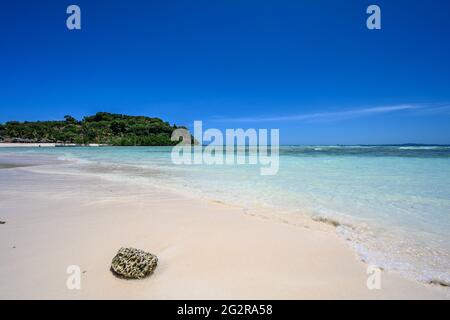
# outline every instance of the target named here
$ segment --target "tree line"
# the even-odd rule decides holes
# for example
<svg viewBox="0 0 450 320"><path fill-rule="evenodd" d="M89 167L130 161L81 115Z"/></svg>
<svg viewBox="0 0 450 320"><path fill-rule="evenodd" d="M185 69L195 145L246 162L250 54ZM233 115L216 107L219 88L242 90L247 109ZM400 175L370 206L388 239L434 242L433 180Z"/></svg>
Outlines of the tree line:
<svg viewBox="0 0 450 320"><path fill-rule="evenodd" d="M81 145L94 143L95 144L104 144L116 146L158 146L173 145L178 142L171 141L171 134L175 129L184 127L171 126L169 123L157 118L141 116L133 116L103 112L99 112L94 115L85 117L80 121L69 115L65 115L64 120L56 121L44 121L26 122L10 121L0 125L0 141L4 142L45 143L77 144Z"/></svg>

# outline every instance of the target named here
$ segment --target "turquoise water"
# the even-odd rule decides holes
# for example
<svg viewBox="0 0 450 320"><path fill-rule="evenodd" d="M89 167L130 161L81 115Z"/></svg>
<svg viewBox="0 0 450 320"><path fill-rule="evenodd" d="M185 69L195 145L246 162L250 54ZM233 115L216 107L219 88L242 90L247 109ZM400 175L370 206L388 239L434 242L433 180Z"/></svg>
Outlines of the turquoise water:
<svg viewBox="0 0 450 320"><path fill-rule="evenodd" d="M273 176L260 176L258 165L175 165L170 161L170 147L132 147L20 149L1 148L0 153L28 154L43 153L57 157L62 160L73 160L70 170L86 174L96 174L112 179L133 181L137 183L162 186L203 197L239 205L248 210L269 212L274 216L295 223L297 216L325 217L340 222L337 231L366 261L420 280L450 282L450 147L386 146L285 146L280 148L280 165L278 174Z"/></svg>

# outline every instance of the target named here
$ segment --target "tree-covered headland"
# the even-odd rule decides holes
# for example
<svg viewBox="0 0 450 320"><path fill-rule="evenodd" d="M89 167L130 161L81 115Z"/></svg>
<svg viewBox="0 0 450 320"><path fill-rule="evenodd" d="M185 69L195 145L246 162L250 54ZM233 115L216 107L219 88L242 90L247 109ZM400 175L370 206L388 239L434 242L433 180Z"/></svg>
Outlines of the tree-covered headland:
<svg viewBox="0 0 450 320"><path fill-rule="evenodd" d="M74 144L84 145L89 144L104 144L118 146L158 146L173 145L178 142L171 141L171 134L175 129L184 127L171 126L169 123L158 118L154 118L142 116L133 116L103 112L99 112L94 115L85 117L80 121L69 115L65 116L63 121L47 121L23 122L11 121L4 124L0 124L0 142L49 143Z"/></svg>

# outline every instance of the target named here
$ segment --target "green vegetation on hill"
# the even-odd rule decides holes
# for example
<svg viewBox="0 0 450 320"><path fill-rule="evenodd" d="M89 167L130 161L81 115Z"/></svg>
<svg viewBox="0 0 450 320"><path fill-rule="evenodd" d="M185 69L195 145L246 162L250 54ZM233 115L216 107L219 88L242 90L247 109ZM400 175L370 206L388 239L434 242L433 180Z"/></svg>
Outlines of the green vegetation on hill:
<svg viewBox="0 0 450 320"><path fill-rule="evenodd" d="M64 117L66 120L56 121L20 122L12 121L0 125L0 141L7 142L38 142L87 144L91 143L100 144L106 144L118 146L152 146L173 145L177 143L170 140L173 131L179 127L170 124L158 118L153 118L142 116L132 116L99 112L94 115L85 117L80 121L68 115Z"/></svg>

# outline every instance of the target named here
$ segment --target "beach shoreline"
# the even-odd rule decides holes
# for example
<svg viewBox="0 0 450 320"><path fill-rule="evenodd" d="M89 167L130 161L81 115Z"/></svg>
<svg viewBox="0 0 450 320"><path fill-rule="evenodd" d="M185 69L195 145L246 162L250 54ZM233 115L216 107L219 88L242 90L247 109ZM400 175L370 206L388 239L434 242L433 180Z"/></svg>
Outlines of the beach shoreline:
<svg viewBox="0 0 450 320"><path fill-rule="evenodd" d="M241 208L211 201L197 199L166 190L110 181L95 177L35 172L33 167L1 168L0 199L0 220L7 222L0 226L0 249L2 256L0 263L0 298L7 299L100 299L311 299L449 299L448 289L404 279L397 273L382 271L380 290L368 290L366 266L336 233L332 226L314 221L295 226L248 214ZM126 281L116 278L109 270L111 260L119 248L128 246L136 247L158 255L159 263L154 274L142 281ZM82 269L81 290L70 290L66 287L67 269L71 265L77 265Z"/></svg>
<svg viewBox="0 0 450 320"><path fill-rule="evenodd" d="M0 144L0 148L30 148L51 147L55 147L56 145L56 143L11 143L1 142Z"/></svg>
<svg viewBox="0 0 450 320"><path fill-rule="evenodd" d="M93 143L86 144L64 143L14 143L0 142L0 148L44 148L65 147L101 147L108 146L110 145Z"/></svg>

